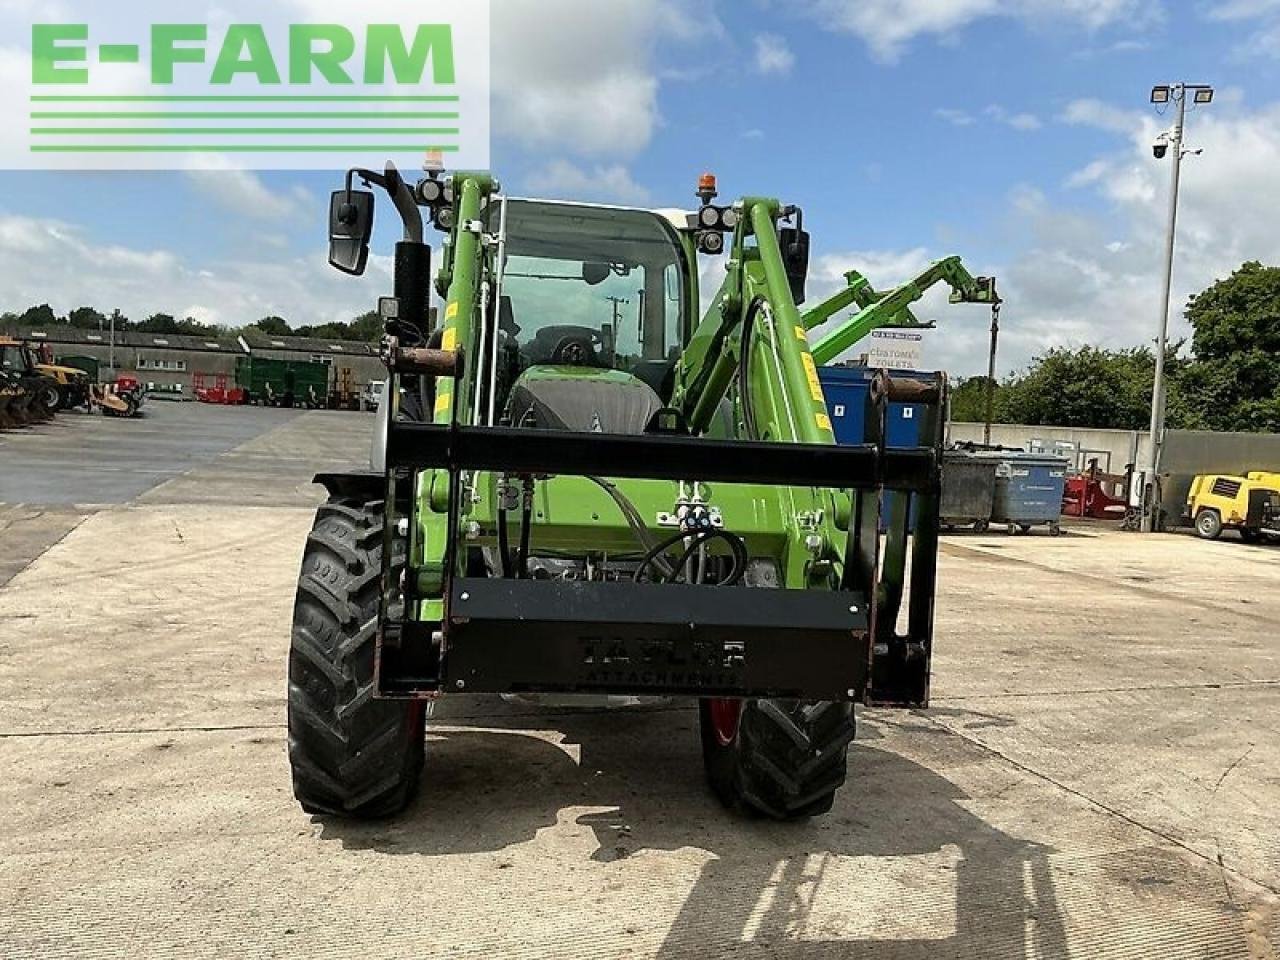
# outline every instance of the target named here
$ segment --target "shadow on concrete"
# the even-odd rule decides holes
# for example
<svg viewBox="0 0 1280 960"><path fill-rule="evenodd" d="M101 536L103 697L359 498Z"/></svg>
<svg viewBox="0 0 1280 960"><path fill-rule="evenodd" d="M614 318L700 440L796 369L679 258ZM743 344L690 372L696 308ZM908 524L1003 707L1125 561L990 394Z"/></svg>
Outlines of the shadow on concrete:
<svg viewBox="0 0 1280 960"><path fill-rule="evenodd" d="M436 717L448 730L431 735L422 797L404 816L374 825L324 819L321 837L357 849L430 856L493 852L533 840L538 831L561 822L566 807L598 808L572 818L593 830L598 846L591 859L611 863L643 850L701 849L713 854L673 923L659 956L671 958L730 954L735 957L820 958L1069 957L1045 848L1007 835L968 811L965 794L940 774L871 743L880 738L874 724L862 723L850 757L851 778L830 816L788 825L738 817L722 809L704 785L694 710L674 708L636 712L531 714L514 709L476 721ZM895 916L894 930L824 937L832 902L839 904L835 923L857 916L863 899L875 900L877 916ZM564 735L562 746L530 732L550 728ZM812 915L818 902L826 903L826 917ZM570 755L580 747L580 764Z"/></svg>

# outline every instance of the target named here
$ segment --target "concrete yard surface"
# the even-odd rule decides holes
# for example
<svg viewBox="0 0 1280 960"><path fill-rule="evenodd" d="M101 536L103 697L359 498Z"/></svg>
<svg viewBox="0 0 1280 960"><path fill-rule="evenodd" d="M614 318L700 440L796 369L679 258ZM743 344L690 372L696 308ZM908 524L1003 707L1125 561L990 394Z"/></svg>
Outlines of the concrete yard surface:
<svg viewBox="0 0 1280 960"><path fill-rule="evenodd" d="M861 711L848 784L830 815L791 826L739 818L721 809L703 784L695 709L683 702L628 711L544 710L468 696L441 700L431 721L423 794L402 818L364 825L306 816L292 800L285 746L284 676L294 581L318 491L307 483L314 470L356 465L365 453L371 416L152 405L147 420L111 423L112 443L97 446L96 421L59 423L0 440L0 470L11 493L0 518L0 958L650 958L1275 958L1280 938L1280 548L1073 527L1062 537L953 536L943 540L933 707L924 712Z"/></svg>

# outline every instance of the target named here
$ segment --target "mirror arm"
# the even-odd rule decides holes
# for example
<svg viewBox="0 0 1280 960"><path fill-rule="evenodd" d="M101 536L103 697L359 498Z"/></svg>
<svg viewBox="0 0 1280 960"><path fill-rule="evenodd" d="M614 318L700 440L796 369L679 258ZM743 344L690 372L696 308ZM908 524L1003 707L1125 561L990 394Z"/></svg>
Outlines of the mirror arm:
<svg viewBox="0 0 1280 960"><path fill-rule="evenodd" d="M385 174L381 174L362 168L355 168L348 171L346 181L346 188L349 198L353 187L353 180L357 175L366 185L380 187L391 197L403 224L405 241L422 243L424 236L424 225L414 192L392 163L388 162Z"/></svg>

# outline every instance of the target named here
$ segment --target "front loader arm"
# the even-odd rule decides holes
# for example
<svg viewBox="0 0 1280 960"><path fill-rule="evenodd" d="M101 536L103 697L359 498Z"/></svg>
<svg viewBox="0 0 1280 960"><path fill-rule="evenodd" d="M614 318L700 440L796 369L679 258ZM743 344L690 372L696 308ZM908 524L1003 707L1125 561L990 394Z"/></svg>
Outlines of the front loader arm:
<svg viewBox="0 0 1280 960"><path fill-rule="evenodd" d="M805 330L812 330L830 320L832 316L855 304L861 309L821 338L812 350L814 360L819 364L829 363L874 331L886 327L911 328L932 327L931 323L921 323L910 310L910 306L921 299L927 290L940 282L946 282L952 289L950 303L996 304L1000 302L994 278L974 277L963 265L960 258L953 256L936 262L917 276L887 293L877 293L859 272L846 273L847 287L803 315L802 322Z"/></svg>
<svg viewBox="0 0 1280 960"><path fill-rule="evenodd" d="M674 405L685 414L694 433L705 433L736 378L746 386L747 397L738 396L740 409L755 426L753 438L830 445L834 438L815 364L791 289L779 242L777 222L785 213L777 200L747 197L739 205L743 213L733 236L727 278L683 354L677 372ZM745 373L741 370L744 356L748 362Z"/></svg>

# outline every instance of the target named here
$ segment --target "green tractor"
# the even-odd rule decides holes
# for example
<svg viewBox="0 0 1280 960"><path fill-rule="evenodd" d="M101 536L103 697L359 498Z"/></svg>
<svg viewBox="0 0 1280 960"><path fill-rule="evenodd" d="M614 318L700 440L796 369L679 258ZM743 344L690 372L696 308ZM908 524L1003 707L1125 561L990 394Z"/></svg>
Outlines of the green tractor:
<svg viewBox="0 0 1280 960"><path fill-rule="evenodd" d="M696 699L706 772L715 794L730 808L784 820L824 813L845 779L856 703L918 708L928 704L946 379L877 379L868 402L869 442L837 447L807 333L849 306L860 310L821 340L827 355L857 331L891 323L915 324L908 307L930 282L948 281L958 302L997 303L994 282L968 276L953 258L907 289L878 295L855 273L845 291L802 314L810 246L800 209L757 196L720 206L713 179L704 177L692 212L658 212L507 197L487 172L434 173L411 185L390 164L384 173L354 169L331 202L331 264L358 275L367 264L376 195L354 183L386 191L403 222L404 238L395 249L395 294L381 301L389 379L376 424L372 472L318 476L329 492L308 539L297 590L289 668L289 743L295 796L310 813L360 818L393 815L420 789L428 708L444 694ZM920 448L890 449L883 440L886 406L905 399L924 409ZM699 316L701 258L727 255L727 275L705 315ZM428 226L444 234L433 307ZM882 539L880 506L885 490L907 493L894 498Z"/></svg>

